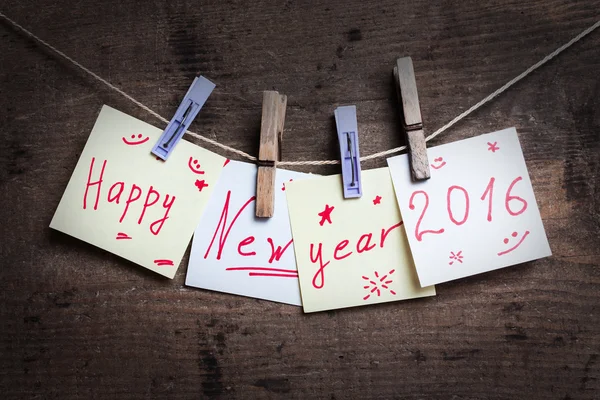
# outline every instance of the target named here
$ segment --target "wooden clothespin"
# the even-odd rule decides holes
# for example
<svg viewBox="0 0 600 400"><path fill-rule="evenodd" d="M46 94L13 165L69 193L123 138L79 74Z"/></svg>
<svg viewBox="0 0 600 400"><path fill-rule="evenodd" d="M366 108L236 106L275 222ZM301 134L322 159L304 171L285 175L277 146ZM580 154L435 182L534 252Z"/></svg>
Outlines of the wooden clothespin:
<svg viewBox="0 0 600 400"><path fill-rule="evenodd" d="M401 104L403 112L403 121L409 155L411 173L413 181L425 180L430 178L430 172L425 139L416 82L412 60L410 57L398 58L394 70L394 76L399 102Z"/></svg>
<svg viewBox="0 0 600 400"><path fill-rule="evenodd" d="M283 129L285 118L287 98L285 95L281 95L276 91L263 91L262 115L259 152L256 197L256 217L273 217L274 211L275 178L276 176L276 163L280 158Z"/></svg>

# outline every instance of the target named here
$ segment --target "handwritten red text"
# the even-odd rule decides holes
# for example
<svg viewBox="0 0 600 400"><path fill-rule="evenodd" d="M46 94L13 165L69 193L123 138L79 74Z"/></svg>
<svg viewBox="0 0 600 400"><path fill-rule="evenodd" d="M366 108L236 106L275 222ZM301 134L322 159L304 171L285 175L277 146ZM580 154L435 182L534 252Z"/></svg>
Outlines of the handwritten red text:
<svg viewBox="0 0 600 400"><path fill-rule="evenodd" d="M144 221L147 211L154 207L160 210L164 210L162 217L149 223L149 230L154 235L158 235L167 219L169 218L169 213L175 201L175 197L165 193L162 203L159 206L159 201L163 195L151 185L146 189L145 197L143 188L134 183L126 190L127 185L121 181L113 183L105 194L102 191L105 170L107 166L107 160L103 161L99 174L94 170L96 159L92 156L83 198L83 210L88 209L88 196L94 201L93 210L98 210L100 200L105 199L110 204L121 205L121 200L125 199L123 205L123 209L119 219L119 223L123 222L131 212L132 208L140 209L137 205L141 204L141 210L137 219L137 224L141 225ZM97 174L98 178L91 178Z"/></svg>

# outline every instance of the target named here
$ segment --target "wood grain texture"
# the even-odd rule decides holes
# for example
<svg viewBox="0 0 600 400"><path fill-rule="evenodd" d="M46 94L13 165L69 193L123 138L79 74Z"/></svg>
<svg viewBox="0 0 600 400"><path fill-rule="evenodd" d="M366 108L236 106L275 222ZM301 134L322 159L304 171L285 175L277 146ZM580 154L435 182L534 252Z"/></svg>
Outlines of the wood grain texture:
<svg viewBox="0 0 600 400"><path fill-rule="evenodd" d="M419 102L418 91L412 59L409 57L403 57L398 59L394 68L394 75L401 104L402 113L403 113L404 124L409 127L415 125L422 125L422 119Z"/></svg>
<svg viewBox="0 0 600 400"><path fill-rule="evenodd" d="M416 130L406 131L406 140L408 151L411 175L412 181L419 181L429 179L431 178L430 171L424 131L421 129Z"/></svg>
<svg viewBox="0 0 600 400"><path fill-rule="evenodd" d="M401 105L402 114L410 165L411 177L413 181L427 180L431 177L426 144L425 139L419 102L418 91L412 59L409 57L402 57L397 60L396 65L393 70L394 79L399 101Z"/></svg>
<svg viewBox="0 0 600 400"><path fill-rule="evenodd" d="M597 399L600 386L600 261L600 81L600 31L592 35L435 140L433 146L512 126L516 126L553 253L553 257L438 286L437 297L304 316L300 308L184 287L187 256L173 282L47 227L103 103L160 127L164 125L0 23L0 256L0 391L3 399L184 399L193 398L272 399ZM191 129L252 154L258 154L262 90L276 90L289 96L283 160L337 159L338 145L332 114L337 105L357 104L362 156L404 144L391 68L398 56L412 56L425 128L433 131L596 21L597 0L467 1L417 0L410 2L357 0L297 2L272 0L250 3L241 0L148 2L128 0L41 0L35 3L3 0L2 11L168 118L172 115L194 75L201 74L218 84ZM337 166L302 169L322 174L337 173ZM363 164L363 169L385 166L385 159Z"/></svg>
<svg viewBox="0 0 600 400"><path fill-rule="evenodd" d="M276 91L264 91L263 96L258 164L258 168L256 186L256 203L255 214L257 217L268 218L274 216L275 203L275 191L276 163L280 158L280 153L281 143L283 136L287 99L286 95L281 95Z"/></svg>
<svg viewBox="0 0 600 400"><path fill-rule="evenodd" d="M255 216L261 218L271 218L274 214L275 204L274 200L275 190L275 186L276 170L275 166L269 167L259 166L257 171L256 188L256 201Z"/></svg>

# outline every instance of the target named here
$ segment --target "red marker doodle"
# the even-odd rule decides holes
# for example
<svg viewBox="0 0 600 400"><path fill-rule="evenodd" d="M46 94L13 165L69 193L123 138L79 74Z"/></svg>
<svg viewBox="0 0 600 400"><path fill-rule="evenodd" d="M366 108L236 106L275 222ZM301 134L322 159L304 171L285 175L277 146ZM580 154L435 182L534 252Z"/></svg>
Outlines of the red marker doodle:
<svg viewBox="0 0 600 400"><path fill-rule="evenodd" d="M136 135L131 135L131 139L134 141L129 141L124 137L122 137L123 142L128 145L137 145L142 144L148 141L149 139L149 137L147 137L142 140L139 139L141 139L143 135L142 134L138 134L137 137L138 140L136 142Z"/></svg>
<svg viewBox="0 0 600 400"><path fill-rule="evenodd" d="M377 195L373 201L374 206L375 205L379 205L381 201L382 197L378 195Z"/></svg>
<svg viewBox="0 0 600 400"><path fill-rule="evenodd" d="M510 248L500 252L496 254L499 256L501 256L511 252L518 248L523 242L530 232L526 230L522 237L518 242L517 244ZM514 232L510 235L513 237L517 237L518 236L518 232ZM504 244L508 244L510 239L506 238L503 240Z"/></svg>
<svg viewBox="0 0 600 400"><path fill-rule="evenodd" d="M190 169L190 170L196 174L203 174L206 172L199 169L201 168L199 161L190 157L188 162L188 166Z"/></svg>
<svg viewBox="0 0 600 400"><path fill-rule="evenodd" d="M381 289L385 289L389 291L392 295L396 295L396 292L390 289L388 285L394 281L391 279L385 280L396 271L393 269L386 274L380 277L377 271L374 272L375 278L371 279L366 276L362 276L362 279L368 281L368 285L363 286L363 289L370 291L363 299L365 301L369 299L371 295L376 292L379 298L381 294Z"/></svg>
<svg viewBox="0 0 600 400"><path fill-rule="evenodd" d="M208 187L209 185L205 183L205 180L196 180L195 185L201 193L204 187Z"/></svg>
<svg viewBox="0 0 600 400"><path fill-rule="evenodd" d="M319 223L320 226L323 226L326 221L330 224L332 224L331 217L331 213L334 209L334 206L330 206L326 204L325 207L324 211L323 211L317 214L321 217L321 221Z"/></svg>
<svg viewBox="0 0 600 400"><path fill-rule="evenodd" d="M281 190L284 191L285 191L285 181L282 185L282 186ZM290 179L289 182L293 181L293 179Z"/></svg>
<svg viewBox="0 0 600 400"><path fill-rule="evenodd" d="M226 159L223 165L224 168L230 161L230 159Z"/></svg>
<svg viewBox="0 0 600 400"><path fill-rule="evenodd" d="M131 237L125 233L121 232L120 231L117 235L116 240L131 239L133 238Z"/></svg>
<svg viewBox="0 0 600 400"><path fill-rule="evenodd" d="M259 273L251 272L250 271L249 276L253 276L272 277L281 277L298 278L298 275L296 274L288 275L284 274L270 273Z"/></svg>
<svg viewBox="0 0 600 400"><path fill-rule="evenodd" d="M439 164L436 164L438 165L430 164L432 168L436 169L436 170L441 168L446 165L446 164L445 160L444 162L442 157L437 157L439 158L435 158L434 161L434 162Z"/></svg>
<svg viewBox="0 0 600 400"><path fill-rule="evenodd" d="M174 264L175 263L171 260L165 259L158 259L153 262L158 266L173 266Z"/></svg>
<svg viewBox="0 0 600 400"><path fill-rule="evenodd" d="M452 261L449 262L449 265L453 265L453 264L455 261L461 263L463 263L462 258L463 260L462 251L460 251L457 253L455 253L451 251L449 257Z"/></svg>
<svg viewBox="0 0 600 400"><path fill-rule="evenodd" d="M293 277L298 278L297 270L287 269L270 268L264 267L252 267L232 267L226 268L226 271L249 271L248 276L258 276L281 277Z"/></svg>
<svg viewBox="0 0 600 400"><path fill-rule="evenodd" d="M487 142L488 147L488 151L492 151L494 154L497 150L501 149L497 146L497 142L492 142L494 143Z"/></svg>

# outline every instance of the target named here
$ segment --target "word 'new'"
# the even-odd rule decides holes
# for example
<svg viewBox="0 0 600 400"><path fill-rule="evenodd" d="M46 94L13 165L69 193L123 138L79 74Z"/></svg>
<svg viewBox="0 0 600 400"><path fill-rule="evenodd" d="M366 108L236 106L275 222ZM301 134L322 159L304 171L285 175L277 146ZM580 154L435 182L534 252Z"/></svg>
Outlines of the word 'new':
<svg viewBox="0 0 600 400"><path fill-rule="evenodd" d="M233 218L229 226L227 226L231 195L231 191L228 191L220 217L210 243L208 246L204 255L204 259L207 259L218 235L216 260L220 260L228 237L238 218L249 205L257 199L254 195L242 205ZM250 235L239 242L237 246L237 252L240 256L247 257L257 256L257 252L251 246L256 240L255 236ZM275 261L279 261L285 252L291 245L294 240L289 240L285 246L275 246L273 239L267 236L266 240L270 247L271 254L268 260L269 265Z"/></svg>

